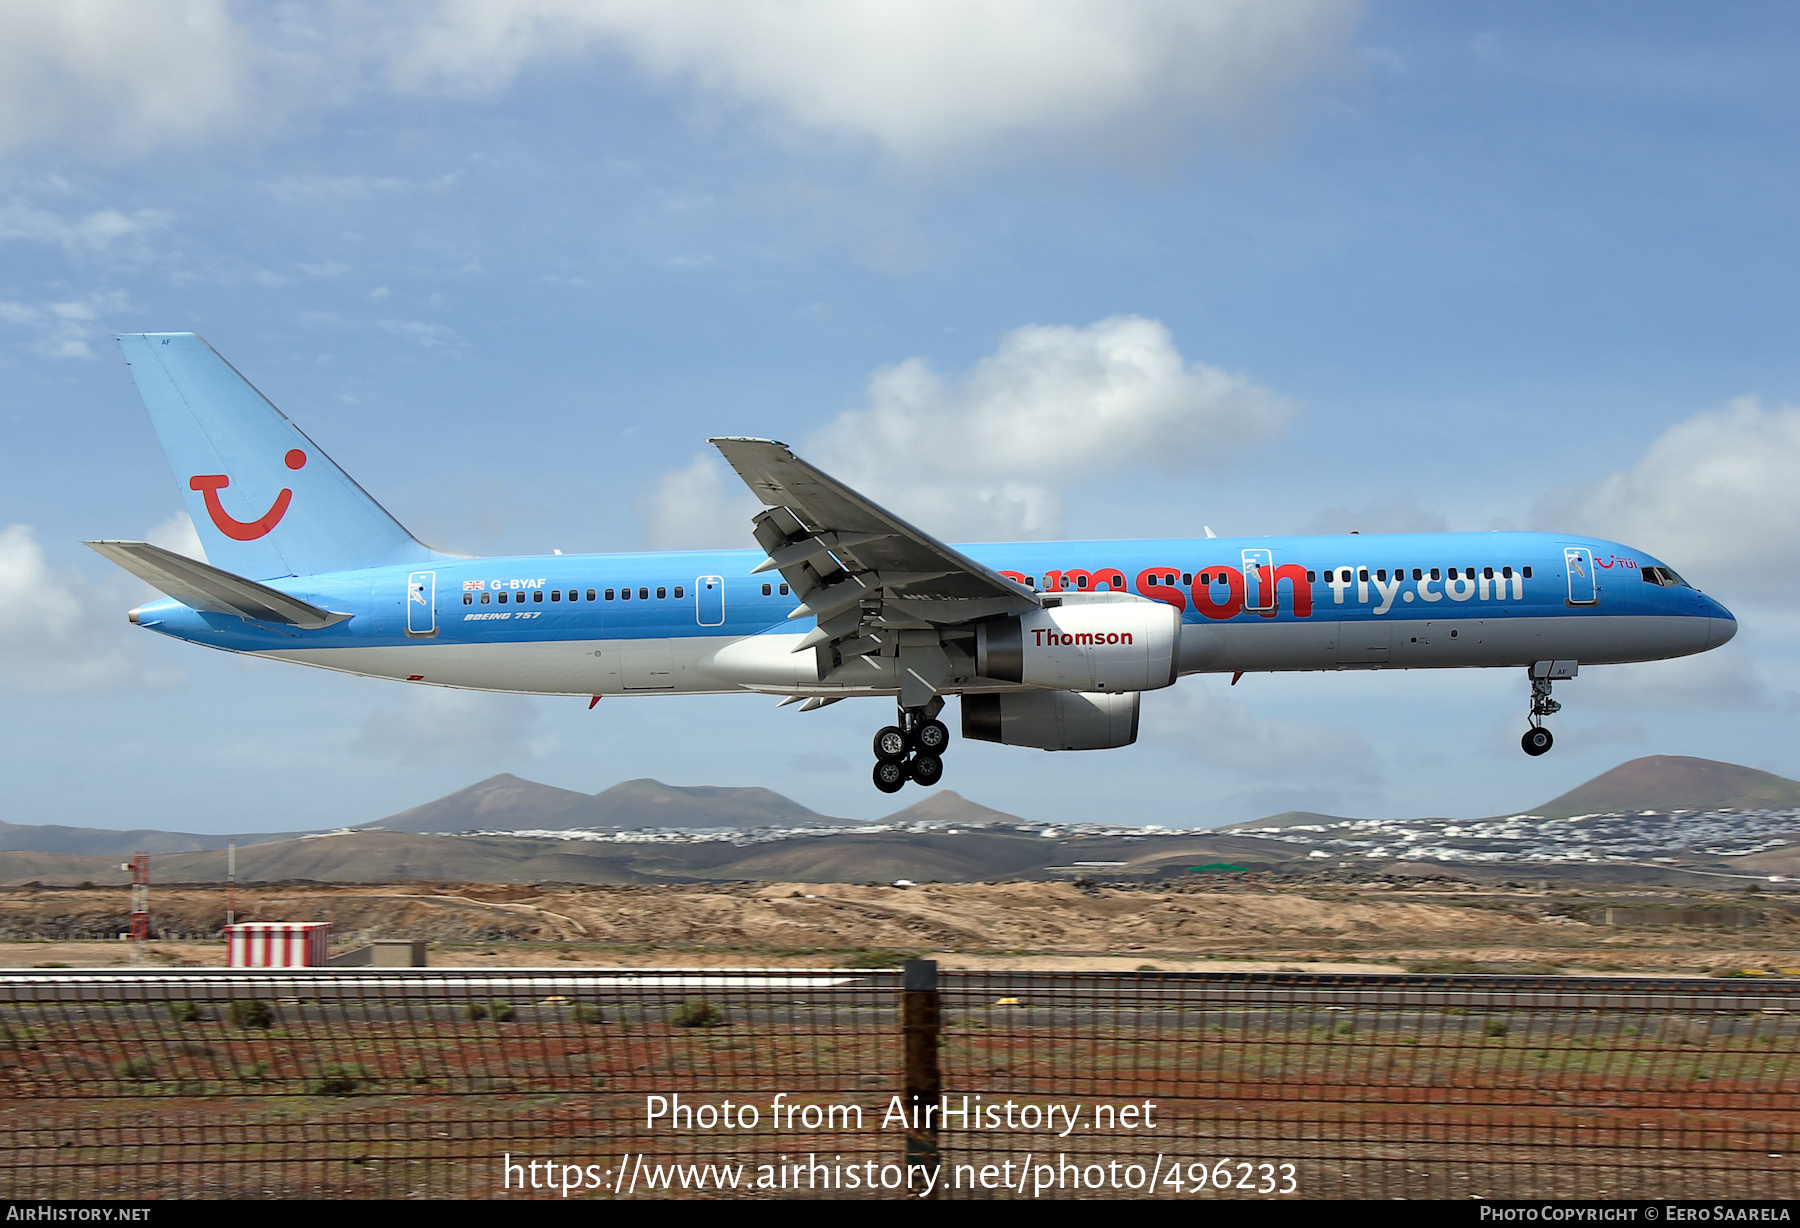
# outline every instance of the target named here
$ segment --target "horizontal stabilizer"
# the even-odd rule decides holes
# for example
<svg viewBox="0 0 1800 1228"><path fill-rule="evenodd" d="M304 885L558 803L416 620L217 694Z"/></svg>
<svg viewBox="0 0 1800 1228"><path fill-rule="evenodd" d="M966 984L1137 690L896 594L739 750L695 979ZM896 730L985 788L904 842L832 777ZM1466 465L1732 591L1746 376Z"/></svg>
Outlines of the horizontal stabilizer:
<svg viewBox="0 0 1800 1228"><path fill-rule="evenodd" d="M86 545L175 600L199 611L232 615L307 629L317 629L349 619L350 614L328 611L267 586L148 543L121 541L88 541Z"/></svg>

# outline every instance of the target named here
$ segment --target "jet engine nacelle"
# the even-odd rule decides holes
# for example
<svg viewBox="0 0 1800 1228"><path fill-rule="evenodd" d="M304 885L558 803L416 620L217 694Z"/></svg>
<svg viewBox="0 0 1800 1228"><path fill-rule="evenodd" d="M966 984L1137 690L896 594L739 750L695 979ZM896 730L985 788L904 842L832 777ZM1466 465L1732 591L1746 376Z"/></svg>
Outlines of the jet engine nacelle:
<svg viewBox="0 0 1800 1228"><path fill-rule="evenodd" d="M1059 604L1014 617L977 624L977 673L982 677L1056 690L1108 692L1134 692L1170 686L1176 679L1179 662L1180 612L1168 604L1120 594L1105 593L1063 597Z"/></svg>
<svg viewBox="0 0 1800 1228"><path fill-rule="evenodd" d="M1118 748L1132 744L1137 738L1140 698L1138 693L1083 693L1067 691L1039 691L990 694L964 694L961 701L963 738L1050 750L1081 750Z"/></svg>

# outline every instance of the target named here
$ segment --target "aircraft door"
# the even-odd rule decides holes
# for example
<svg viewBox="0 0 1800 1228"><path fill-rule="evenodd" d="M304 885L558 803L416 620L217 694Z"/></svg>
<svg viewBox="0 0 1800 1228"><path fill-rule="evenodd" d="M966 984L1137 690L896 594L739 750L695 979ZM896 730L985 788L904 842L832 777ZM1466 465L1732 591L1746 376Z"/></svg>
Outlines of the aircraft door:
<svg viewBox="0 0 1800 1228"><path fill-rule="evenodd" d="M1272 553L1269 549L1242 549L1242 558L1245 587L1244 609L1256 611L1275 609L1276 599Z"/></svg>
<svg viewBox="0 0 1800 1228"><path fill-rule="evenodd" d="M1574 605L1596 604L1599 600L1591 552L1587 548L1570 546L1564 549L1569 604Z"/></svg>
<svg viewBox="0 0 1800 1228"><path fill-rule="evenodd" d="M700 626L715 627L723 625L725 620L724 587L723 578L719 576L699 576L695 582L696 608L697 621Z"/></svg>
<svg viewBox="0 0 1800 1228"><path fill-rule="evenodd" d="M435 620L435 571L413 572L408 576L406 607L406 635L416 638L428 638L437 635Z"/></svg>

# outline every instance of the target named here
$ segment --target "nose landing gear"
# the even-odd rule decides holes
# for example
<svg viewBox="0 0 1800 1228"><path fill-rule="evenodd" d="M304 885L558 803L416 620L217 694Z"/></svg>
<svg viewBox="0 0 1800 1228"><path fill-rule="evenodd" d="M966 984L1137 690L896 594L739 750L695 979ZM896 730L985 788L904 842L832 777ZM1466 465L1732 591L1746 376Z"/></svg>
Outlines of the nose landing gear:
<svg viewBox="0 0 1800 1228"><path fill-rule="evenodd" d="M885 727L875 735L873 748L877 760L873 773L873 784L884 793L896 793L910 780L927 787L938 784L943 774L942 753L949 741L949 730L936 718L944 703L942 697L934 697L925 707L899 709L899 724Z"/></svg>
<svg viewBox="0 0 1800 1228"><path fill-rule="evenodd" d="M1528 718L1530 726L1521 739L1521 747L1527 755L1535 757L1543 755L1550 750L1554 742L1553 734L1541 724L1543 719L1560 711L1562 705L1551 697L1553 680L1576 677L1579 665L1573 661L1544 661L1535 663L1530 669L1531 693Z"/></svg>

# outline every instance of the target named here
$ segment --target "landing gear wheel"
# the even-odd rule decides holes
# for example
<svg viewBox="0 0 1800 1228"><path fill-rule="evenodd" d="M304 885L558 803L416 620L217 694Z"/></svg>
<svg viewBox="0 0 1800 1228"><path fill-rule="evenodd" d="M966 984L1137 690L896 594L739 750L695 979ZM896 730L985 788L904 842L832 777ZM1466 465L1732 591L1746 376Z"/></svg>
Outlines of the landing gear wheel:
<svg viewBox="0 0 1800 1228"><path fill-rule="evenodd" d="M885 764L899 763L905 758L910 748L907 736L898 726L889 726L881 729L875 736L873 745L876 758Z"/></svg>
<svg viewBox="0 0 1800 1228"><path fill-rule="evenodd" d="M927 787L934 785L940 781L943 773L943 764L940 756L922 751L914 755L907 766L912 780L919 785Z"/></svg>
<svg viewBox="0 0 1800 1228"><path fill-rule="evenodd" d="M924 721L916 727L913 733L914 744L917 749L935 755L940 755L949 742L949 731L942 722L933 719Z"/></svg>
<svg viewBox="0 0 1800 1228"><path fill-rule="evenodd" d="M1550 730L1540 727L1533 727L1525 732L1521 741L1522 748L1526 754L1534 757L1542 755L1551 749L1554 740Z"/></svg>
<svg viewBox="0 0 1800 1228"><path fill-rule="evenodd" d="M906 766L897 761L883 761L876 764L873 771L873 782L880 791L891 794L899 791L907 783L908 775Z"/></svg>

